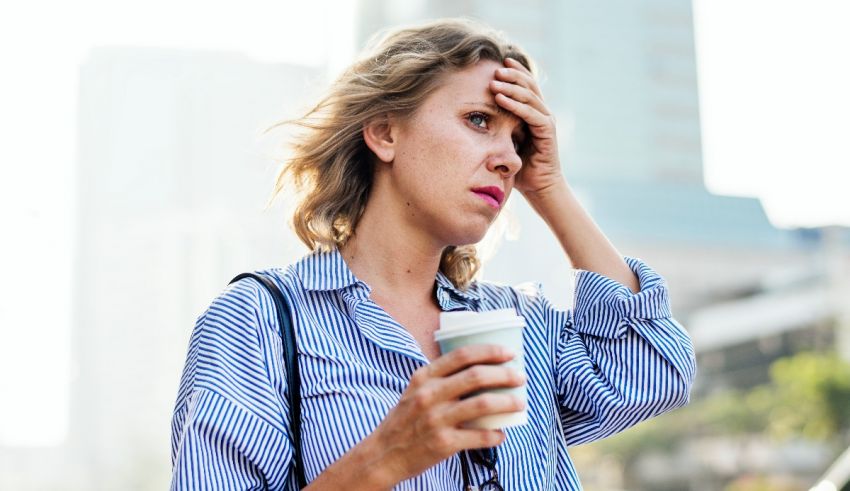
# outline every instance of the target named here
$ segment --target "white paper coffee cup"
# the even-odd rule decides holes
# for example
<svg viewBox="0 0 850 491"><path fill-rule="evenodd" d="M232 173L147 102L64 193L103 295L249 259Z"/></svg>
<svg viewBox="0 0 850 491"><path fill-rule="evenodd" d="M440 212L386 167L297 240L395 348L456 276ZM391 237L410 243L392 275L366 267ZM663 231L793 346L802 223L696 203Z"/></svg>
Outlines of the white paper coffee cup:
<svg viewBox="0 0 850 491"><path fill-rule="evenodd" d="M440 346L441 353L445 354L463 346L489 344L505 346L517 355L514 359L501 365L512 368L520 373L525 374L524 362L523 329L525 325L524 317L516 315L515 309L502 309L484 312L444 312L440 314L440 329L435 332L435 339ZM468 422L466 427L481 429L497 429L522 425L528 422L527 406L522 411L485 416ZM513 394L527 403L527 389L524 385L519 387L492 389L486 389L469 395L475 395L486 392Z"/></svg>

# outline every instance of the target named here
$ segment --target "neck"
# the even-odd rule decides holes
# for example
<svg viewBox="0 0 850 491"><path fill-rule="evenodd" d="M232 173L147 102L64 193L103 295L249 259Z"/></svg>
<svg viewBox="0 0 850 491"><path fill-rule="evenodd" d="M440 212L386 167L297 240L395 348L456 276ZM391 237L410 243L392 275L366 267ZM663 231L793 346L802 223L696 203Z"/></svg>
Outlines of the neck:
<svg viewBox="0 0 850 491"><path fill-rule="evenodd" d="M372 196L357 225L355 234L340 248L340 252L355 276L368 284L372 290L373 298L406 298L418 302L426 302L433 303L433 292L435 277L439 268L443 247L424 236L402 215L386 212L400 209L386 203L378 196Z"/></svg>

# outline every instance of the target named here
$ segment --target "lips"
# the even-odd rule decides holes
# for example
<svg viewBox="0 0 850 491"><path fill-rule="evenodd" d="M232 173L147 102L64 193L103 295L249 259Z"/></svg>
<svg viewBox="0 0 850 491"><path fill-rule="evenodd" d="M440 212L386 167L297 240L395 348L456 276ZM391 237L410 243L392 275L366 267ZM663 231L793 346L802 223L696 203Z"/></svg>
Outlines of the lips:
<svg viewBox="0 0 850 491"><path fill-rule="evenodd" d="M493 186L488 186L486 187L481 187L472 189L472 192L476 194L487 202L491 206L496 209L500 208L504 200L504 193L500 188Z"/></svg>

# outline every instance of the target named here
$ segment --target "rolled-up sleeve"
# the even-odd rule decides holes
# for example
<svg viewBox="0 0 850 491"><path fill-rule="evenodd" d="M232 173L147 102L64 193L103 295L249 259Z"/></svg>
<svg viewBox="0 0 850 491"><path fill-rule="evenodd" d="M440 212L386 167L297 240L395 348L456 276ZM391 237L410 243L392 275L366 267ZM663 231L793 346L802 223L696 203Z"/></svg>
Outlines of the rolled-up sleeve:
<svg viewBox="0 0 850 491"><path fill-rule="evenodd" d="M282 415L288 413L285 398L281 397L282 383L278 364L280 339L272 329L273 323L258 312L273 312L269 295L250 282L242 281L228 289L198 320L190 339L189 349L172 420L172 490L236 489L241 490L284 489L288 482L292 452L287 421Z"/></svg>
<svg viewBox="0 0 850 491"><path fill-rule="evenodd" d="M640 291L635 293L616 281L589 271L577 271L574 310L570 312L560 330L556 348L555 373L562 427L568 444L575 445L606 437L646 419L687 403L696 368L693 346L687 333L671 314L667 287L664 279L640 260L626 257L626 262L639 279Z"/></svg>

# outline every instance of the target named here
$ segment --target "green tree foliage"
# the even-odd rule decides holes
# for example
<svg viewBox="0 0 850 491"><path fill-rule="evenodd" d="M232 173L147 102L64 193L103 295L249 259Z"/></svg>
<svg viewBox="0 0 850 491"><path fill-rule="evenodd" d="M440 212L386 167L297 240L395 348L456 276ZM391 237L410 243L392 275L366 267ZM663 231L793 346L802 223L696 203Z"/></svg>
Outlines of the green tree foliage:
<svg viewBox="0 0 850 491"><path fill-rule="evenodd" d="M639 454L648 451L674 452L684 439L691 437L725 435L764 434L780 441L794 437L799 437L826 442L839 446L846 446L850 440L850 364L833 354L804 352L775 362L770 366L770 383L745 391L728 391L713 394L672 413L649 421L616 436L593 444L600 453L617 456L627 467Z"/></svg>
<svg viewBox="0 0 850 491"><path fill-rule="evenodd" d="M772 436L784 438L796 435L818 440L827 440L839 434L846 434L850 426L850 365L834 355L827 356L813 353L803 353L793 357L780 360L771 366L771 384L776 392L774 399L764 409L769 414L768 430Z"/></svg>

